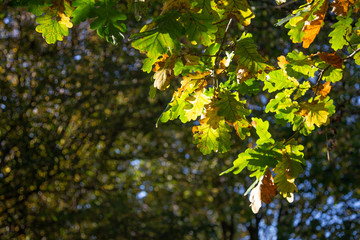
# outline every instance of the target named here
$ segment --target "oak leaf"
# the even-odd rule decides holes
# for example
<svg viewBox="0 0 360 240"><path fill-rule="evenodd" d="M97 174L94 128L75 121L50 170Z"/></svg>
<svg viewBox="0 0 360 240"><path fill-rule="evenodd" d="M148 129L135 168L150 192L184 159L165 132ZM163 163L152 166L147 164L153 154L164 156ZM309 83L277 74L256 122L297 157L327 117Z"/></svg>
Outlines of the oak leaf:
<svg viewBox="0 0 360 240"><path fill-rule="evenodd" d="M339 16L346 16L348 12L349 8L349 4L350 5L354 4L354 0L335 0L331 3L332 11L330 12L334 13Z"/></svg>
<svg viewBox="0 0 360 240"><path fill-rule="evenodd" d="M273 177L269 168L267 168L267 170L264 175L262 180L262 184L260 185L261 195L261 201L267 204L271 203L273 199L274 195L275 197L277 193L277 187L274 183Z"/></svg>
<svg viewBox="0 0 360 240"><path fill-rule="evenodd" d="M328 7L328 1L324 1L320 4L322 4L318 10L314 12L314 15L315 19L310 21L306 21L302 30L305 34L302 38L301 40L303 41L303 47L307 49L314 40L319 32L325 17L326 12Z"/></svg>
<svg viewBox="0 0 360 240"><path fill-rule="evenodd" d="M276 59L278 59L278 64L281 69L285 69L285 66L290 63L286 60L285 56L280 56Z"/></svg>
<svg viewBox="0 0 360 240"><path fill-rule="evenodd" d="M166 54L163 54L161 58L155 62L155 65L153 69L153 72L157 72L160 68L164 67L166 60L169 56L169 55L165 53Z"/></svg>
<svg viewBox="0 0 360 240"><path fill-rule="evenodd" d="M189 0L168 0L164 3L161 14L163 14L168 11L175 9L178 11L190 9L191 6Z"/></svg>
<svg viewBox="0 0 360 240"><path fill-rule="evenodd" d="M293 192L298 190L295 184L295 180L303 170L301 163L289 159L285 154L282 159L278 163L275 168L274 171L277 175L275 176L274 181L277 186L277 188L281 195L289 201L287 202L292 202L293 200Z"/></svg>
<svg viewBox="0 0 360 240"><path fill-rule="evenodd" d="M161 68L163 69L158 70L153 76L155 81L154 82L154 87L160 90L167 90L165 89L169 86L170 82L171 79L175 77L174 76L171 69Z"/></svg>
<svg viewBox="0 0 360 240"><path fill-rule="evenodd" d="M332 53L328 53L322 52L319 55L320 59L321 59L327 63L335 67L336 68L342 68L343 61L342 60L336 53L337 52Z"/></svg>
<svg viewBox="0 0 360 240"><path fill-rule="evenodd" d="M322 97L326 97L329 93L331 89L331 87L330 82L325 82L327 83L322 84L319 89L319 93Z"/></svg>
<svg viewBox="0 0 360 240"><path fill-rule="evenodd" d="M304 117L305 119L305 124L308 128L312 128L314 124L319 127L327 122L330 114L327 108L326 107L324 102L313 101L315 102L308 103L308 102L304 103L300 103L300 115Z"/></svg>
<svg viewBox="0 0 360 240"><path fill-rule="evenodd" d="M258 213L259 209L261 208L262 202L268 204L272 202L274 196L276 196L277 192L277 190L276 192L277 187L274 183L274 181L271 172L269 168L267 168L267 169L263 176L260 177L258 185L254 188L252 190L250 194L250 198L249 199L251 203L250 206L254 214Z"/></svg>

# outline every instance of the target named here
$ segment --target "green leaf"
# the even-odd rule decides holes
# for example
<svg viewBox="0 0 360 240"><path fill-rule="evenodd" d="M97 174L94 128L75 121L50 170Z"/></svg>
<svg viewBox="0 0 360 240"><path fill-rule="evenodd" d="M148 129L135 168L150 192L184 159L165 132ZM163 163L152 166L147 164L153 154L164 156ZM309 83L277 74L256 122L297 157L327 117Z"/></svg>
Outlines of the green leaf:
<svg viewBox="0 0 360 240"><path fill-rule="evenodd" d="M205 105L210 103L211 102L211 98L204 93L205 91L205 87L204 89L199 91L195 92L195 94L188 97L186 100L189 103L185 109L184 108L186 119L187 117L187 121L195 120L203 113Z"/></svg>
<svg viewBox="0 0 360 240"><path fill-rule="evenodd" d="M92 14L91 13L93 10L95 6L95 0L76 0L72 2L72 6L77 8L73 12L72 16L73 16L72 20L74 24L79 24L79 23L84 21L91 17Z"/></svg>
<svg viewBox="0 0 360 240"><path fill-rule="evenodd" d="M330 66L328 70L324 72L323 77L324 80L330 82L337 82L341 80L342 80L343 74L343 69L336 68L332 66Z"/></svg>
<svg viewBox="0 0 360 240"><path fill-rule="evenodd" d="M215 35L218 29L216 25L213 24L214 17L212 15L204 13L193 13L189 12L188 14L184 16L184 26L186 30L186 34L188 37L189 41L194 41L198 44L203 44L204 46L208 46L212 44L214 41L216 36Z"/></svg>
<svg viewBox="0 0 360 240"><path fill-rule="evenodd" d="M261 90L261 81L256 80L255 78L250 78L252 79L249 79L240 84L234 83L235 86L230 89L235 90L240 94L243 95L257 95Z"/></svg>
<svg viewBox="0 0 360 240"><path fill-rule="evenodd" d="M329 35L330 39L329 43L330 43L332 48L336 51L343 48L344 46L348 44L349 43L345 40L348 39L350 32L351 34L352 29L351 22L352 24L353 20L350 16L352 15L345 17L338 16L337 18L338 22L334 24L330 27L334 29Z"/></svg>
<svg viewBox="0 0 360 240"><path fill-rule="evenodd" d="M152 67L155 63L157 60L157 58L146 58L145 60L144 58L142 70L145 72L150 73L152 71L153 67Z"/></svg>
<svg viewBox="0 0 360 240"><path fill-rule="evenodd" d="M136 40L131 44L134 48L147 53L148 58L156 58L166 53L172 49L175 45L176 44L169 34L167 33L154 32L154 33L147 36L143 38Z"/></svg>
<svg viewBox="0 0 360 240"><path fill-rule="evenodd" d="M37 26L35 30L40 33L42 33L43 38L45 39L48 44L52 44L56 42L58 39L58 41L62 41L64 36L68 36L69 32L68 29L65 24L63 24L56 20L55 17L50 14L45 14L45 15L37 17L36 20L39 25Z"/></svg>
<svg viewBox="0 0 360 240"><path fill-rule="evenodd" d="M286 65L286 70L288 75L297 79L299 79L302 77L306 78L313 77L314 77L315 72L318 70L314 65L311 60L311 58L305 55L301 52L295 50L287 54L286 60L287 59L289 63L289 64Z"/></svg>
<svg viewBox="0 0 360 240"><path fill-rule="evenodd" d="M246 68L252 72L254 74L256 74L261 71L264 71L265 69L270 67L269 65L265 63L265 59L263 59L259 53L258 53L256 44L255 44L251 34L249 33L246 34L244 33L239 41L238 41L235 53L239 57L238 62L239 65Z"/></svg>
<svg viewBox="0 0 360 240"><path fill-rule="evenodd" d="M269 126L269 122L267 121L263 121L262 119L258 118L252 118L252 125L255 127L257 135L259 136L259 138L256 142L256 143L258 146L268 143L274 144L275 143L274 139L271 138L271 134L268 131Z"/></svg>
<svg viewBox="0 0 360 240"><path fill-rule="evenodd" d="M284 89L285 88L291 88L296 87L296 82L288 78L287 76L282 69L281 69L274 71L270 72L264 83L264 86L263 91L268 90L269 93Z"/></svg>
<svg viewBox="0 0 360 240"><path fill-rule="evenodd" d="M316 100L312 102L310 102L300 103L300 115L304 117L305 121L305 125L309 128L311 128L315 125L319 127L327 122L330 115L330 114L334 112L334 110L332 107L332 101L329 103L324 100L322 101Z"/></svg>
<svg viewBox="0 0 360 240"><path fill-rule="evenodd" d="M274 179L274 183L277 185L277 189L283 197L288 198L290 198L291 194L295 191L297 192L298 191L296 186L294 182L295 180L302 171L303 173L303 169L301 165L298 161L294 161L289 158L289 156L284 155L274 169L274 172L277 174Z"/></svg>
<svg viewBox="0 0 360 240"><path fill-rule="evenodd" d="M296 16L292 18L291 18L287 24L284 27L290 29L288 33L289 36L293 43L301 43L302 41L302 39L305 34L302 30L304 26L304 17L300 16Z"/></svg>
<svg viewBox="0 0 360 240"><path fill-rule="evenodd" d="M259 178L256 178L256 179L246 191L245 190L244 196L248 195L253 188L255 188L255 187L259 181Z"/></svg>
<svg viewBox="0 0 360 240"><path fill-rule="evenodd" d="M96 3L95 6L96 10L92 11L90 17L95 19L90 25L91 30L97 30L97 34L101 37L107 39L105 40L109 42L114 45L118 44L124 37L122 32L126 32L126 27L124 23L118 22L127 19L126 14L120 13L117 9L117 1L113 0L104 0Z"/></svg>
<svg viewBox="0 0 360 240"><path fill-rule="evenodd" d="M248 136L250 136L250 134L251 124L244 118L240 118L242 119L237 119L233 124L233 126L235 130L237 135L243 140Z"/></svg>
<svg viewBox="0 0 360 240"><path fill-rule="evenodd" d="M213 128L209 125L207 123L196 126L193 127L194 137L194 142L203 154L210 154L212 151L222 153L227 152L230 148L231 143L230 126L226 124L225 120L220 120L218 128Z"/></svg>
<svg viewBox="0 0 360 240"><path fill-rule="evenodd" d="M182 73L184 66L184 65L180 58L177 58L175 62L174 71L174 75L177 76Z"/></svg>
<svg viewBox="0 0 360 240"><path fill-rule="evenodd" d="M215 106L219 108L218 113L219 116L224 116L226 121L234 122L238 119L242 118L248 115L252 112L244 107L245 102L239 100L239 97L237 92L231 93L233 92L227 91L222 91L219 95L219 100L215 102Z"/></svg>

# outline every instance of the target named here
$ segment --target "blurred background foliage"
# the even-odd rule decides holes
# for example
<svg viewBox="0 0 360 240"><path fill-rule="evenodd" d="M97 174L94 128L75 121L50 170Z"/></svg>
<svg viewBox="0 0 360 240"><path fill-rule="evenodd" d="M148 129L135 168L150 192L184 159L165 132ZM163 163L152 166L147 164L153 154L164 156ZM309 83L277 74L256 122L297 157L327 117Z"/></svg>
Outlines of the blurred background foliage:
<svg viewBox="0 0 360 240"><path fill-rule="evenodd" d="M190 124L184 126L178 122L163 124L156 129L154 124L172 96L160 92L153 100L149 98L149 90L152 83L149 75L142 73L142 56L131 48L127 39L121 45L113 46L101 39L85 23L73 28L69 37L53 45L48 45L35 30L34 16L20 9L8 8L7 1L1 3L0 40L0 239L247 239L360 239L360 123L359 68L349 65L342 81L332 88L331 95L337 107L337 112L330 125L301 140L306 147L307 168L298 182L299 192L291 205L279 197L255 215L250 211L248 199L243 194L252 181L244 174L219 176L220 172L230 167L237 154L246 149L247 142L234 142L232 153L202 156L192 141ZM252 1L257 19L247 29L255 35L261 52L274 64L278 56L299 46L290 44L284 30L273 26L277 18L286 16L292 7L277 8L272 1ZM255 109L263 109L267 95L250 99ZM271 129L273 136L288 136L292 134L274 124ZM134 18L128 21L128 30L133 33L140 25ZM325 33L312 48L323 49L327 41ZM234 28L230 32L234 37L238 30ZM159 13L161 4L154 11Z"/></svg>

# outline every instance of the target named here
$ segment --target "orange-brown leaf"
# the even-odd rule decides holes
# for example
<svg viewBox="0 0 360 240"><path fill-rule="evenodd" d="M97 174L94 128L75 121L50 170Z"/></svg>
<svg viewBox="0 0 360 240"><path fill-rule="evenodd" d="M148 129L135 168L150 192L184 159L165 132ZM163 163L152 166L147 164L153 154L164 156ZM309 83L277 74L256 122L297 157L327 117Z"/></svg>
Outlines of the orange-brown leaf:
<svg viewBox="0 0 360 240"><path fill-rule="evenodd" d="M315 12L314 13L315 19L311 21L306 21L304 26L302 30L305 33L301 40L303 41L303 46L304 48L308 48L312 42L313 42L320 30L322 24L324 20L326 12L328 8L328 1L324 1L322 6Z"/></svg>
<svg viewBox="0 0 360 240"><path fill-rule="evenodd" d="M319 55L320 59L321 59L327 63L335 67L336 68L342 68L343 61L342 60L336 53L337 52L332 53L328 53L322 52Z"/></svg>
<svg viewBox="0 0 360 240"><path fill-rule="evenodd" d="M153 68L153 72L157 72L159 69L164 67L165 65L166 60L169 56L166 54L164 54L159 60L155 62L155 67Z"/></svg>
<svg viewBox="0 0 360 240"><path fill-rule="evenodd" d="M269 168L268 168L264 175L263 180L262 178L262 183L260 186L261 201L267 204L271 203L273 199L274 195L275 197L277 193L277 190L276 192L277 187L274 183L273 177Z"/></svg>
<svg viewBox="0 0 360 240"><path fill-rule="evenodd" d="M354 0L335 0L331 3L332 11L330 12L334 13L339 16L346 16L349 9L349 5L350 5L354 4Z"/></svg>
<svg viewBox="0 0 360 240"><path fill-rule="evenodd" d="M219 68L216 70L216 74L220 74L221 73L225 70L226 66L226 63L227 59L225 58L221 60L219 64Z"/></svg>
<svg viewBox="0 0 360 240"><path fill-rule="evenodd" d="M327 83L322 84L319 89L320 89L319 92L319 93L322 97L326 97L329 93L331 89L331 87L330 82L325 82Z"/></svg>

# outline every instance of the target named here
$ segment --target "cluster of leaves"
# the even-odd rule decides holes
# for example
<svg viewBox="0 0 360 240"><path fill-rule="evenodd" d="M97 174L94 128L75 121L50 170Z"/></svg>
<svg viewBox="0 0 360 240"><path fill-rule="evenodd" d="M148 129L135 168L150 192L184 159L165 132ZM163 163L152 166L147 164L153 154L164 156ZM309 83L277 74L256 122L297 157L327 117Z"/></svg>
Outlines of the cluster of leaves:
<svg viewBox="0 0 360 240"><path fill-rule="evenodd" d="M331 26L333 30L329 34L329 52L315 52L309 55L297 50L290 51L286 56L278 56L278 66L271 65L259 52L252 35L245 30L255 16L247 0L168 0L163 2L161 13L150 20L139 32L131 36L133 48L145 53L147 57L143 63L143 71L149 73L153 71L154 86L151 91L152 96L157 90L165 90L173 86L177 87L169 104L159 119L160 123L180 119L182 123L193 122L194 142L203 154L228 152L232 146L231 131L235 132L239 140L249 144L249 148L238 156L232 167L223 173L233 172L237 174L247 167L256 180L246 193L251 192L252 210L257 213L262 202L270 203L277 190L290 203L297 188L294 181L302 171L304 147L293 138L298 134L308 135L318 127L329 124L331 115L335 113L333 101L328 95L331 89L331 85L341 80L345 63L353 58L358 65L360 61L360 23L357 17L360 1L350 0L335 0L330 3L326 0L314 0L300 6L287 17L279 20L278 25L284 24L293 43L302 43L302 48L309 48L314 42L328 14L336 16L337 22ZM111 0L76 0L72 2L64 1L41 1L35 9L33 4L29 6L38 17L36 31L41 32L48 43L53 43L67 35L72 26L70 16L75 24L91 18L90 29L96 29L99 35L115 45L127 29L121 21L126 20L126 15L118 11L119 3ZM246 99L251 95L259 95L268 94L269 99L264 112L269 113L269 119L261 119L252 111ZM274 140L269 130L270 123L275 122L280 125L290 126L295 133L287 139ZM227 36L234 26L233 22L237 23L237 32L242 32L241 36ZM135 16L140 15L135 8Z"/></svg>

